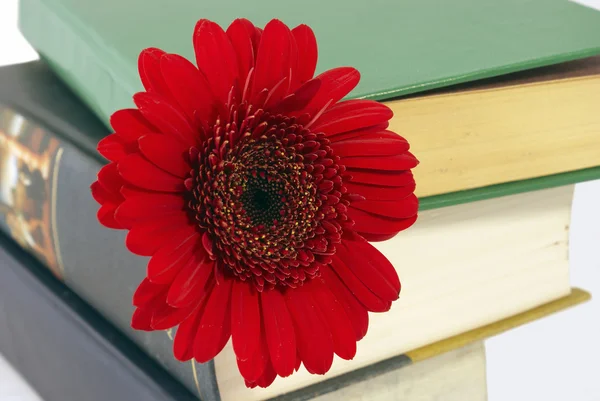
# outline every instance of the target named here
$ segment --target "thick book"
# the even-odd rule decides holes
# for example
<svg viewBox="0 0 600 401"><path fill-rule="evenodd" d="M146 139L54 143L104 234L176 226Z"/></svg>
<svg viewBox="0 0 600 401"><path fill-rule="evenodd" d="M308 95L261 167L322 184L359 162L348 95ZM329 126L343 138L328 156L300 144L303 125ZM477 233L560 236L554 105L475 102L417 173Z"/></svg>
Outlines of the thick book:
<svg viewBox="0 0 600 401"><path fill-rule="evenodd" d="M569 60L600 53L600 12L566 0L510 0L499 2L491 0L410 0L391 2L386 0L337 2L264 0L257 3L240 0L201 2L194 0L179 0L173 3L156 0L106 0L101 2L74 0L20 0L20 27L25 37L59 72L103 120L107 121L113 110L131 105L131 94L143 88L137 76L137 56L144 47L156 47L194 59L191 41L193 28L197 20L206 18L226 27L236 18L243 17L260 26L275 17L289 25L308 24L315 32L320 49L317 73L341 65L355 66L362 74L361 82L352 96L383 99Z"/></svg>
<svg viewBox="0 0 600 401"><path fill-rule="evenodd" d="M138 347L58 280L37 260L4 234L0 234L0 352L26 379L44 401L129 401L133 400L156 401L194 401L198 398Z"/></svg>
<svg viewBox="0 0 600 401"><path fill-rule="evenodd" d="M410 140L412 152L419 157L420 164L414 171L419 197L432 196L467 190L477 193L477 188L579 170L599 168L600 162L597 151L600 147L600 115L597 111L600 100L600 55L587 58L437 90L386 102L395 115L390 124L390 129L401 134Z"/></svg>
<svg viewBox="0 0 600 401"><path fill-rule="evenodd" d="M596 167L598 162L593 149L600 146L600 115L593 109L600 100L600 64L584 69L578 64L537 72L534 80L518 75L531 69L600 54L600 12L566 0L496 1L489 0L370 2L295 2L268 0L256 4L237 0L212 3L184 0L168 4L157 0L109 1L98 2L74 0L21 0L20 25L23 34L41 55L106 124L114 110L133 106L132 95L143 89L137 73L137 56L144 47L156 47L185 56L193 61L192 32L196 19L210 18L225 27L236 17L246 17L262 27L269 18L279 18L291 26L301 23L309 24L315 31L320 49L317 73L336 66L351 65L361 71L361 82L348 98L373 98L387 103L394 113L390 128L408 139L412 150L421 162L414 172L417 183L416 194L421 197L476 190L481 187ZM423 94L465 83L471 84L449 93L406 99L408 95ZM481 196L464 192L463 197ZM494 81L478 83L483 77Z"/></svg>
<svg viewBox="0 0 600 401"><path fill-rule="evenodd" d="M8 238L0 234L0 303L4 306L0 315L0 351L45 401L81 400L96 401L128 401L133 399L190 401L198 398L173 378L62 283L54 277L36 260ZM303 390L276 398L277 401L304 401L363 400L367 393L370 401L403 400L407 398L428 401L443 399L449 401L486 401L485 353L482 340L588 300L590 294L575 288L568 296L529 311L412 351L359 370L336 380L327 381Z"/></svg>
<svg viewBox="0 0 600 401"><path fill-rule="evenodd" d="M130 254L124 247L124 233L116 233L100 226L95 217L97 207L87 189L103 162L90 146L75 147L79 137L102 136L106 129L48 70L43 63L37 62L0 69L0 162L1 205L0 227L51 268L65 283L133 339L192 390L198 387L203 400L267 399L298 391L302 394L306 386L338 382L355 371L447 337L497 321L569 294L566 226L569 222L572 185L548 181L550 188L423 212L413 231L377 245L396 266L405 285L401 305L385 315L373 316L369 335L359 344L363 351L351 362L336 361L330 373L324 377L311 376L302 371L263 390L247 390L234 367L235 362L230 345L215 361L208 364L180 363L172 357L170 333L151 333L135 331L129 327L132 293L145 275L145 259ZM417 252L433 243L449 242L437 252ZM397 325L401 326L402 336L389 336ZM415 262L407 263L403 253ZM336 384L323 384L327 390Z"/></svg>

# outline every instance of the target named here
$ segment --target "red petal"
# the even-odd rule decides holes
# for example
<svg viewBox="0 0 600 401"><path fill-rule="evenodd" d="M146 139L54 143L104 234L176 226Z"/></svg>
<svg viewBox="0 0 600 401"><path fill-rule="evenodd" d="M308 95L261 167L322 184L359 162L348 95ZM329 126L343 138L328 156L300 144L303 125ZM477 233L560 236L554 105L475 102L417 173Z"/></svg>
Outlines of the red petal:
<svg viewBox="0 0 600 401"><path fill-rule="evenodd" d="M367 259L375 266L377 266L379 272L381 272L386 278L397 290L399 292L401 287L399 278L396 270L389 260L378 250L374 247L366 240L355 233L349 232L345 237L343 242L350 251L356 253L360 253L363 257Z"/></svg>
<svg viewBox="0 0 600 401"><path fill-rule="evenodd" d="M387 138L379 138L375 135L367 138L362 137L331 143L331 146L335 155L343 158L360 155L361 157L370 156L390 156L399 155L407 151L409 147L409 145L406 141L399 139L392 140Z"/></svg>
<svg viewBox="0 0 600 401"><path fill-rule="evenodd" d="M196 334L204 308L205 298L203 304L199 305L198 309L189 316L178 326L173 343L173 350L174 356L177 360L182 361L190 360L193 356L193 345Z"/></svg>
<svg viewBox="0 0 600 401"><path fill-rule="evenodd" d="M130 154L118 163L118 168L119 172L123 179L136 186L146 189L158 191L173 192L179 192L185 189L182 178L176 177L155 166L138 154Z"/></svg>
<svg viewBox="0 0 600 401"><path fill-rule="evenodd" d="M413 155L408 152L389 156L379 156L371 157L365 156L343 157L341 161L342 164L349 168L356 168L368 170L402 171L412 169L418 165L418 161Z"/></svg>
<svg viewBox="0 0 600 401"><path fill-rule="evenodd" d="M205 296L206 292L204 288L208 281L214 268L214 261L209 260L196 253L181 269L171 284L166 301L171 306L177 308L182 308L192 304L196 304L198 300Z"/></svg>
<svg viewBox="0 0 600 401"><path fill-rule="evenodd" d="M325 282L320 278L316 278L307 284L311 291L315 301L323 315L331 333L333 341L334 352L343 359L350 360L356 355L356 340L354 330L350 320L347 315L343 305L327 287Z"/></svg>
<svg viewBox="0 0 600 401"><path fill-rule="evenodd" d="M403 219L412 217L416 215L418 211L419 202L417 198L414 194L411 194L406 197L388 201L369 200L353 202L349 207L349 209L358 209L372 214L395 219Z"/></svg>
<svg viewBox="0 0 600 401"><path fill-rule="evenodd" d="M152 283L146 277L140 284L134 293L133 298L133 305L139 307L143 306L160 295L164 295L168 289L168 286L159 284Z"/></svg>
<svg viewBox="0 0 600 401"><path fill-rule="evenodd" d="M272 364L276 372L279 376L284 377L291 375L294 370L296 359L296 341L293 323L284 298L282 294L277 289L261 292L261 301L265 332L270 354Z"/></svg>
<svg viewBox="0 0 600 401"><path fill-rule="evenodd" d="M107 165L103 166L100 170L97 175L99 184L104 188L104 194L108 200L117 203L123 202L123 198L120 193L120 190L123 184L125 183L118 171L118 164L114 162Z"/></svg>
<svg viewBox="0 0 600 401"><path fill-rule="evenodd" d="M253 80L252 91L250 99L253 99L255 95L264 89L270 90L284 78L290 78L292 39L291 33L288 27L279 20L273 19L265 27L259 46ZM287 89L290 85L285 85Z"/></svg>
<svg viewBox="0 0 600 401"><path fill-rule="evenodd" d="M387 201L395 200L404 198L413 193L416 186L414 182L411 184L405 186L391 187L387 187L351 182L345 183L348 193L354 193L362 196L368 200Z"/></svg>
<svg viewBox="0 0 600 401"><path fill-rule="evenodd" d="M343 282L357 299L359 301L371 312L386 312L391 306L391 301L385 301L375 295L355 274L336 254L332 258L332 262L331 266Z"/></svg>
<svg viewBox="0 0 600 401"><path fill-rule="evenodd" d="M126 228L115 219L115 211L118 205L110 203L104 203L99 209L96 216L99 222L103 225L108 228L117 229L122 229Z"/></svg>
<svg viewBox="0 0 600 401"><path fill-rule="evenodd" d="M303 24L294 28L291 32L295 40L298 54L297 63L292 73L292 82L291 89L294 90L312 78L313 78L317 63L318 55L318 50L316 38L311 28Z"/></svg>
<svg viewBox="0 0 600 401"><path fill-rule="evenodd" d="M298 66L301 61L299 58L299 52L298 45L293 35L291 41L290 64L290 76L288 82L288 94L294 91L301 85L299 81L299 77L296 77L298 69Z"/></svg>
<svg viewBox="0 0 600 401"><path fill-rule="evenodd" d="M280 103L283 98L287 95L289 88L289 81L287 77L277 83L269 92L264 102L264 108L267 110ZM259 103L255 103L256 106L259 106Z"/></svg>
<svg viewBox="0 0 600 401"><path fill-rule="evenodd" d="M366 240L370 242L377 242L386 241L390 239L395 237L398 233L379 234L361 233L359 234Z"/></svg>
<svg viewBox="0 0 600 401"><path fill-rule="evenodd" d="M152 316L158 309L162 308L165 304L165 293L161 293L161 294L153 298L146 303L145 303L143 307L137 307L133 314L131 324L132 328L137 330L150 331L154 330L151 324Z"/></svg>
<svg viewBox="0 0 600 401"><path fill-rule="evenodd" d="M161 56L166 54L164 51L156 48L146 48L140 54L138 60L138 69L141 80L144 87L147 92L157 94L167 98L170 97L170 92L163 78L160 67Z"/></svg>
<svg viewBox="0 0 600 401"><path fill-rule="evenodd" d="M151 327L155 330L166 330L172 328L185 320L198 306L198 302L183 308L174 308L165 303L162 307L156 309L152 315L151 322Z"/></svg>
<svg viewBox="0 0 600 401"><path fill-rule="evenodd" d="M174 138L158 134L148 134L138 139L140 152L151 162L167 172L179 177L184 178L189 174L191 168L188 162L189 158L189 146L186 146Z"/></svg>
<svg viewBox="0 0 600 401"><path fill-rule="evenodd" d="M213 243L209 233L206 230L203 234L202 239L202 243L204 248L208 254L212 257L213 255Z"/></svg>
<svg viewBox="0 0 600 401"><path fill-rule="evenodd" d="M297 351L296 360L295 371L297 372L299 369L301 365L302 361L300 356L298 352Z"/></svg>
<svg viewBox="0 0 600 401"><path fill-rule="evenodd" d="M225 345L224 338L228 339L230 335L231 324L230 313L230 298L233 280L228 279L215 286L207 301L206 307L194 340L194 357L199 363L204 363L214 358L222 349Z"/></svg>
<svg viewBox="0 0 600 401"><path fill-rule="evenodd" d="M321 82L316 78L305 83L293 93L284 98L280 102L269 109L274 114L285 114L304 109L314 97L320 88Z"/></svg>
<svg viewBox="0 0 600 401"><path fill-rule="evenodd" d="M184 214L169 216L158 218L148 221L135 224L130 230L126 238L126 245L129 250L134 253L143 256L151 256L167 241L180 230L185 230L189 225L189 218Z"/></svg>
<svg viewBox="0 0 600 401"><path fill-rule="evenodd" d="M212 92L221 103L226 104L230 90L234 84L239 78L237 58L233 47L227 35L219 25L211 21L204 19L200 19L196 25L194 35L194 45L196 60L198 67L203 73L207 80L211 88Z"/></svg>
<svg viewBox="0 0 600 401"><path fill-rule="evenodd" d="M255 32L252 38L254 53L255 51L255 61L257 55L259 46L261 41L263 31L260 27L255 27Z"/></svg>
<svg viewBox="0 0 600 401"><path fill-rule="evenodd" d="M261 340L261 319L259 301L259 297L257 293L250 284L236 280L233 285L232 296L232 343L237 359L246 360L253 356L259 348Z"/></svg>
<svg viewBox="0 0 600 401"><path fill-rule="evenodd" d="M349 168L347 173L350 174L352 183L358 183L376 185L388 187L394 187L410 185L414 185L415 181L411 171L397 171L365 170Z"/></svg>
<svg viewBox="0 0 600 401"><path fill-rule="evenodd" d="M194 226L189 226L172 237L153 255L148 264L147 269L147 275L150 280L157 283L170 283L179 271L195 253L200 252L202 256L204 253L200 245L200 235Z"/></svg>
<svg viewBox="0 0 600 401"><path fill-rule="evenodd" d="M147 93L137 93L132 97L135 103L144 117L154 125L161 133L174 136L180 140L186 145L195 146L199 138L199 134L183 113L170 102L159 95Z"/></svg>
<svg viewBox="0 0 600 401"><path fill-rule="evenodd" d="M147 133L158 132L157 128L144 118L140 111L136 109L121 109L112 114L110 118L110 123L118 136L119 136L127 143L135 142L141 136Z"/></svg>
<svg viewBox="0 0 600 401"><path fill-rule="evenodd" d="M393 117L393 112L387 105L370 100L349 100L338 103L326 111L313 125L311 129L315 132L323 132L329 136L341 133L365 128L387 122Z"/></svg>
<svg viewBox="0 0 600 401"><path fill-rule="evenodd" d="M400 284L396 271L389 261L376 249L366 242L354 241L349 241L345 239L342 243L336 250L336 255L369 290L379 298L386 301L393 301L399 298Z"/></svg>
<svg viewBox="0 0 600 401"><path fill-rule="evenodd" d="M350 291L346 285L341 282L339 278L329 265L321 269L321 275L327 286L332 292L341 304L344 306L346 313L350 320L354 329L355 339L357 342L367 334L369 318L367 310L356 298Z"/></svg>
<svg viewBox="0 0 600 401"><path fill-rule="evenodd" d="M294 323L298 350L303 361L304 365L309 372L315 374L325 374L330 368L333 361L333 341L327 323L321 313L308 290L301 287L288 291L285 295L286 302Z"/></svg>
<svg viewBox="0 0 600 401"><path fill-rule="evenodd" d="M313 116L329 103L335 104L349 93L358 83L360 79L360 75L358 71L351 67L341 67L329 70L322 73L316 77L321 83L320 89L313 99L303 111ZM302 114L300 111L296 114Z"/></svg>
<svg viewBox="0 0 600 401"><path fill-rule="evenodd" d="M90 187L91 193L94 199L100 204L109 202L116 203L120 203L122 200L118 192L110 192L106 189L96 180Z"/></svg>
<svg viewBox="0 0 600 401"><path fill-rule="evenodd" d="M236 19L231 23L226 32L237 56L240 81L241 84L245 83L248 73L253 66L254 68L254 51L252 42L252 38L255 33L255 29L252 23L246 19Z"/></svg>
<svg viewBox="0 0 600 401"><path fill-rule="evenodd" d="M98 179L92 186L92 194L97 201L99 200L103 201L97 213L97 220L103 225L109 228L120 229L124 228L115 218L115 211L118 205L124 200L120 193L120 189L124 182L117 170L117 164L113 162L101 168L97 175Z"/></svg>
<svg viewBox="0 0 600 401"><path fill-rule="evenodd" d="M131 323L131 327L136 330L147 331L153 331L151 324L152 310L148 309L136 308L132 316Z"/></svg>
<svg viewBox="0 0 600 401"><path fill-rule="evenodd" d="M393 219L362 211L351 206L348 210L348 215L355 223L353 229L359 234L363 235L363 233L374 234L388 234L397 233L411 226L417 219L416 213L413 217L398 219Z"/></svg>
<svg viewBox="0 0 600 401"><path fill-rule="evenodd" d="M364 139L370 135L377 134L382 136L391 134L395 137L393 139L401 138L397 134L390 131L386 131L389 125L388 121L376 125L367 127L352 131L349 131L332 135L328 135L328 138L331 143L353 139Z"/></svg>
<svg viewBox="0 0 600 401"><path fill-rule="evenodd" d="M164 192L144 189L130 184L126 182L121 188L120 193L125 199L142 196L146 196L150 197L156 195L173 195L169 192Z"/></svg>
<svg viewBox="0 0 600 401"><path fill-rule="evenodd" d="M270 364L269 357L269 353L264 332L259 333L259 345L254 352L249 358L244 360L238 357L237 359L237 365L241 375L242 375L247 382L255 382L260 378L265 370L267 363Z"/></svg>
<svg viewBox="0 0 600 401"><path fill-rule="evenodd" d="M173 96L189 120L196 127L198 127L196 119L206 122L213 117L215 110L215 100L210 88L210 86L203 74L188 60L176 54L168 54L162 57L160 67L166 83Z"/></svg>
<svg viewBox="0 0 600 401"><path fill-rule="evenodd" d="M111 134L101 140L98 144L97 149L99 153L107 159L111 161L117 161L121 159L126 156L128 152L126 150L125 145L122 140L119 136L115 134Z"/></svg>
<svg viewBox="0 0 600 401"><path fill-rule="evenodd" d="M150 196L143 196L127 198L117 209L115 213L115 219L125 227L131 227L134 223L152 219L158 216L170 215L184 213L184 200L182 196L170 194L161 194L157 193Z"/></svg>
<svg viewBox="0 0 600 401"><path fill-rule="evenodd" d="M272 365L268 360L262 375L255 383L255 385L257 385L262 388L266 388L268 387L272 384L275 379L277 375Z"/></svg>

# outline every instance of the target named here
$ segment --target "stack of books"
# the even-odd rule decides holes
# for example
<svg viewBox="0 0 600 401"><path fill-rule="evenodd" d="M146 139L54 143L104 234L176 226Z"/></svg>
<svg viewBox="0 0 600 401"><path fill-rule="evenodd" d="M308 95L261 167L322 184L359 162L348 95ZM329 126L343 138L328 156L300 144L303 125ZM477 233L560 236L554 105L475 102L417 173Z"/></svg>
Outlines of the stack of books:
<svg viewBox="0 0 600 401"><path fill-rule="evenodd" d="M579 182L600 178L600 12L566 1L499 2L467 0L453 2L381 1L339 5L310 0L297 4L266 0L258 6L240 0L207 4L184 0L169 4L154 0L88 2L77 0L21 0L20 29L41 57L41 61L0 68L0 300L0 351L18 368L45 400L195 400L209 401L318 400L487 400L484 339L589 299L589 293L569 286L568 236L573 185ZM320 48L318 71L349 64L361 70L362 81L350 97L371 98L385 103L395 112L389 128L407 138L422 163L414 170L421 211L416 225L389 240L373 244L395 265L403 284L401 297L387 314L371 314L369 331L352 362L337 359L326 376L311 375L303 369L265 389L248 389L239 375L231 343L210 363L178 362L172 355L172 332L139 332L130 328L132 294L145 275L146 260L126 251L123 234L100 227L89 188L105 161L95 151L98 141L110 133L109 116L115 109L133 106L131 95L143 89L137 77L137 56L143 48L155 46L193 59L191 35L195 20L205 17L226 26L236 17L245 17L260 25L275 16L292 26L305 22L315 30Z"/></svg>

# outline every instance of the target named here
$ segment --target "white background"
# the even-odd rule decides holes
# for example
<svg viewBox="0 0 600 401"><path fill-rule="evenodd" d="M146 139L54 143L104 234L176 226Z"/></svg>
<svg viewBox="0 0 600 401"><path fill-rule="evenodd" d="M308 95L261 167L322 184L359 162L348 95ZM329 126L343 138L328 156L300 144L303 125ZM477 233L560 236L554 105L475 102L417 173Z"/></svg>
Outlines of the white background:
<svg viewBox="0 0 600 401"><path fill-rule="evenodd" d="M538 321L488 340L486 344L487 352L489 401L600 401L600 181L578 184L575 195L571 228L571 273L572 285L586 289L597 296L591 302ZM16 0L0 0L0 65L10 64L36 59L37 55L18 32L16 23L17 15ZM0 401L40 401L38 397L9 366L0 356ZM600 163L600 148L598 152Z"/></svg>

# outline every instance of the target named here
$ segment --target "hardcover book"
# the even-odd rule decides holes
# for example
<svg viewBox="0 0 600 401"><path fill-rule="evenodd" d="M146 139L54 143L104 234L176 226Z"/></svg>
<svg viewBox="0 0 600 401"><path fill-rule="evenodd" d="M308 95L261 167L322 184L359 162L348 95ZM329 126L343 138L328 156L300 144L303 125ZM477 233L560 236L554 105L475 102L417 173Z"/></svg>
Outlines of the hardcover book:
<svg viewBox="0 0 600 401"><path fill-rule="evenodd" d="M28 380L45 401L82 400L96 401L107 400L193 400L197 397L186 389L60 282L49 274L41 264L12 241L0 234L0 302L3 306L3 312L0 316L0 351ZM483 401L487 400L484 339L588 300L590 294L574 288L570 295L526 312L409 352L356 371L337 379L329 380L299 391L278 397L272 401L343 400L364 400L366 396L371 401L403 400L407 397L422 401L433 401L442 399L446 401ZM218 392L201 400L219 399Z"/></svg>
<svg viewBox="0 0 600 401"><path fill-rule="evenodd" d="M55 277L35 257L42 259L40 253L29 254L30 249L22 249L4 234L0 234L0 346L0 352L27 380L44 401L84 400L89 401L126 401L133 400L156 401L197 401L197 393L186 388L130 340L123 335Z"/></svg>
<svg viewBox="0 0 600 401"><path fill-rule="evenodd" d="M600 148L600 113L596 112L600 100L600 55L578 60L436 90L385 102L395 113L389 128L411 140L411 148L420 159L420 164L415 170L415 178L418 183L417 193L423 198L457 192L477 194L477 188L586 169L596 168L600 163L596 150Z"/></svg>
<svg viewBox="0 0 600 401"><path fill-rule="evenodd" d="M430 89L584 57L600 53L600 13L575 3L562 0L505 1L479 0L440 1L436 0L416 0L392 2L386 0L335 2L309 0L301 2L270 0L252 3L241 0L230 0L219 2L199 2L195 0L181 0L171 3L154 0L109 0L101 2L74 0L21 0L20 26L25 37L106 123L113 110L132 106L131 95L143 88L137 77L137 56L144 47L156 47L194 59L191 43L192 29L198 19L206 18L226 27L235 18L244 17L261 27L272 18L278 18L288 25L307 24L314 29L320 47L317 73L342 65L355 66L362 74L361 82L352 96L382 100Z"/></svg>
<svg viewBox="0 0 600 401"><path fill-rule="evenodd" d="M210 3L185 0L169 3L142 0L97 2L74 0L21 0L20 25L26 38L65 81L105 123L114 110L132 106L132 95L143 89L137 74L137 58L143 48L156 47L182 55L193 61L192 30L197 19L208 18L226 27L234 18L245 17L260 26L275 16L291 26L304 23L314 28L319 46L317 73L333 67L351 65L361 72L361 81L349 98L372 98L386 103L395 112L389 126L407 139L421 163L413 172L418 183L416 193L420 198L459 192L466 198L480 198L488 193L477 188L597 167L598 161L593 149L600 146L600 115L594 112L594 105L600 102L600 67L597 59L536 72L533 77L514 73L600 54L600 12L572 2L562 0L510 1L386 1L327 3L311 0L303 3L269 0L254 4L236 0ZM468 87L438 93L461 83L473 83ZM415 98L434 89L437 93ZM487 78L488 82L472 82Z"/></svg>
<svg viewBox="0 0 600 401"><path fill-rule="evenodd" d="M248 390L235 372L233 355L230 347L212 364L179 363L172 357L170 333L146 333L130 329L131 295L144 276L144 260L127 252L123 244L124 235L116 235L98 224L94 215L96 206L89 193L81 190L93 180L102 163L91 146L75 146L79 138L103 137L107 129L39 62L0 69L0 129L4 148L0 172L4 222L0 227L51 268L70 287L121 329L192 390L199 391L203 400L269 399L275 397L300 397L316 385L322 393L330 391L355 371L456 334L495 322L569 294L566 226L569 222L572 186L549 180L547 189L463 205L435 209L423 213L412 233L401 234L402 241L391 240L377 245L395 265L410 291L403 293L402 305L383 316L373 316L370 333L361 343L363 350L351 363L337 361L329 375L315 378L301 372L264 390ZM429 259L418 263L398 263L398 252L410 254L432 241L451 238L455 232L455 239ZM389 336L401 326L402 336ZM19 193L35 194L28 198L13 195ZM464 263L464 255L471 255L470 263ZM575 174L570 179L576 182L581 176ZM506 299L502 304L494 301L499 298Z"/></svg>

